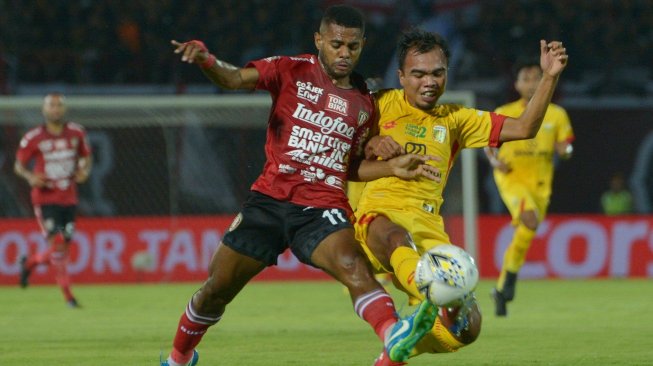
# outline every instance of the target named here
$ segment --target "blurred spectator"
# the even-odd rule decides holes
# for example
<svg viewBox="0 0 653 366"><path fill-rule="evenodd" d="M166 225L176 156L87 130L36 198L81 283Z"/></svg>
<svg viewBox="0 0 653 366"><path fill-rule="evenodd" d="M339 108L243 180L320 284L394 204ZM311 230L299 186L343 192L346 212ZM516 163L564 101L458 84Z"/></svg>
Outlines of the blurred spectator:
<svg viewBox="0 0 653 366"><path fill-rule="evenodd" d="M455 47L450 79L459 82L484 78L496 69L505 70L506 80L513 63L520 55L535 52L531 44L541 38L563 40L574 57L565 73L564 81L586 84L586 92L594 95L609 93L640 95L647 92L646 83L653 73L653 2L649 0L577 0L572 5L566 0L347 0L214 0L187 1L175 0L40 0L26 1L0 1L0 54L5 61L10 60L15 67L5 68L3 78L15 83L134 84L171 84L203 82L202 76L181 67L166 55L171 38L195 38L207 40L208 46L219 50L224 59L243 60L264 54L290 54L313 51L313 35L305 29L316 29L319 9L336 2L352 3L363 9L368 19L366 60L357 70L370 77L383 76L392 58L397 34L406 27L419 24L442 32ZM390 67L393 77L396 68ZM208 23L203 19L217 19Z"/></svg>
<svg viewBox="0 0 653 366"><path fill-rule="evenodd" d="M618 172L613 175L610 179L609 185L609 189L602 194L601 199L601 204L604 215L616 215L629 214L633 212L633 201L631 193L625 186L623 175Z"/></svg>

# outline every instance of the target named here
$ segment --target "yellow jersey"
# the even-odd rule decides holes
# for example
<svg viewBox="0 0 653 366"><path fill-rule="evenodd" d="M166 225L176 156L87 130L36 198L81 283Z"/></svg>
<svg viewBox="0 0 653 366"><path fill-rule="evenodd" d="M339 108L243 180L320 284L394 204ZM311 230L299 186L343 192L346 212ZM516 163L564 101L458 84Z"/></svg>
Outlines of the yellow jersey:
<svg viewBox="0 0 653 366"><path fill-rule="evenodd" d="M350 196L351 206L379 207L403 207L409 204L423 206L422 208L432 214L438 214L443 201L442 193L455 160L461 149L489 146L496 147L499 143L499 136L505 117L494 113L452 104L438 105L431 110L425 111L411 106L405 99L404 91L400 89L390 89L377 92L377 97L379 136L390 136L410 153L439 156L442 161L429 161L429 164L439 168L441 175L441 183L424 178L409 181L394 177L382 178L366 183L360 196L360 202L355 202L355 194Z"/></svg>
<svg viewBox="0 0 653 366"><path fill-rule="evenodd" d="M508 164L512 169L510 173L504 174L495 169L494 174L500 190L504 187L508 188L511 181L520 184L532 192L545 199L550 196L553 177L553 158L556 151L555 146L557 142L573 141L574 136L569 117L563 108L554 104L550 104L546 112L541 126L535 138L526 140L518 140L503 143L499 149L498 158ZM495 112L514 118L519 117L525 109L526 105L525 100L520 100L498 107Z"/></svg>

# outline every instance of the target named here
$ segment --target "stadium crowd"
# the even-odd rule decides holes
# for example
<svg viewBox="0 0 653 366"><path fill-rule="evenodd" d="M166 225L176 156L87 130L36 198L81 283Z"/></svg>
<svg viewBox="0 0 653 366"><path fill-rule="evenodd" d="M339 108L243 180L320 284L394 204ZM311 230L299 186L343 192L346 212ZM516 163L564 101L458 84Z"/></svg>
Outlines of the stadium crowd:
<svg viewBox="0 0 653 366"><path fill-rule="evenodd" d="M163 84L200 82L202 76L182 66L169 56L169 39L202 39L224 59L238 65L252 59L272 54L294 54L314 50L312 34L304 30L315 28L321 9L339 1L325 0L219 0L215 1L145 0L92 1L88 0L41 0L29 1L9 0L0 2L0 93L8 94L20 83L129 84ZM367 76L383 76L391 63L396 38L402 28L417 24L439 32L449 39L454 52L452 75L458 81L479 78L503 69L508 79L511 66L520 55L537 53L532 49L533 39L562 39L573 52L574 60L566 72L565 80L589 83L591 92L602 93L606 80L622 80L624 75L631 75L632 83L650 78L653 58L653 3L647 0L581 0L570 3L564 0L543 1L539 0L414 0L407 2L396 0L373 1L353 0L347 2L362 8L368 17L366 57L358 69Z"/></svg>

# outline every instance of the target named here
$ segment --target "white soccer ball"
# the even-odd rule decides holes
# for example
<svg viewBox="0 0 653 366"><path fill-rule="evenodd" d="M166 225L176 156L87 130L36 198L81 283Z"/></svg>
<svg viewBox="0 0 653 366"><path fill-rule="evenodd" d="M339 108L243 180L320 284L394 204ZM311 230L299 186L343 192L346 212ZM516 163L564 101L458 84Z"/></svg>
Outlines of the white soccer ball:
<svg viewBox="0 0 653 366"><path fill-rule="evenodd" d="M437 245L424 253L418 262L415 274L415 282L420 292L424 294L431 303L443 307L453 307L461 304L465 297L471 293L476 287L479 279L479 273L474 260L469 254L460 247L451 244Z"/></svg>

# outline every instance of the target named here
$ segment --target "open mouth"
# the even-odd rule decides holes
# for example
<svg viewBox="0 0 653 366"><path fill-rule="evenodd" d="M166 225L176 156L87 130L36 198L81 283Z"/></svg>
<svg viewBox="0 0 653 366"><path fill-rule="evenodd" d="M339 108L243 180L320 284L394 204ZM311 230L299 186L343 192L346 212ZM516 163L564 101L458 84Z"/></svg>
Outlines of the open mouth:
<svg viewBox="0 0 653 366"><path fill-rule="evenodd" d="M425 91L427 92L423 92L420 94L423 100L428 103L436 101L438 96L436 91Z"/></svg>

